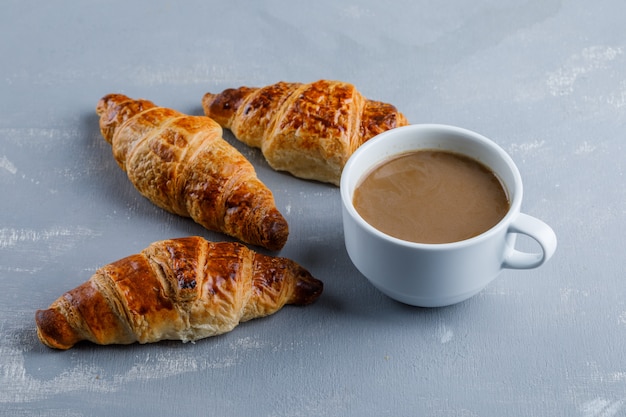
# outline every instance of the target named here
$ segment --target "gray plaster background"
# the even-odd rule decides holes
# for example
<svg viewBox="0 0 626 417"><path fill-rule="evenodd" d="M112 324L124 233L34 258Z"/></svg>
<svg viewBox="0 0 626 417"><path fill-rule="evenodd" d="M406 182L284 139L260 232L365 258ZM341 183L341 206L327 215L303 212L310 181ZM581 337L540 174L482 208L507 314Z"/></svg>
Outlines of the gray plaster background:
<svg viewBox="0 0 626 417"><path fill-rule="evenodd" d="M626 121L626 3L619 0L580 1L576 0L308 1L60 1L4 0L0 16L0 415L13 416L237 416L557 416L610 417L626 415L626 328L624 140ZM525 184L524 211L551 224L560 240L557 254L546 266L529 272L508 271L470 301L442 309L411 308L388 299L370 286L351 264L344 249L338 189L271 171L258 152L237 144L229 132L224 135L253 162L261 179L273 190L278 205L290 224L291 236L281 255L297 260L325 282L325 292L319 302L303 309L287 307L273 316L241 325L229 334L185 345L179 342L107 347L84 344L64 353L50 350L36 340L34 310L48 306L59 295L85 281L98 267L138 251L157 239L198 234L214 240L227 239L155 207L136 192L114 161L98 129L94 106L103 94L120 92L193 114L201 114L200 99L204 93L242 85L259 86L283 80L310 82L324 77L352 82L368 97L393 103L413 122L451 123L488 135L509 152L520 168Z"/></svg>

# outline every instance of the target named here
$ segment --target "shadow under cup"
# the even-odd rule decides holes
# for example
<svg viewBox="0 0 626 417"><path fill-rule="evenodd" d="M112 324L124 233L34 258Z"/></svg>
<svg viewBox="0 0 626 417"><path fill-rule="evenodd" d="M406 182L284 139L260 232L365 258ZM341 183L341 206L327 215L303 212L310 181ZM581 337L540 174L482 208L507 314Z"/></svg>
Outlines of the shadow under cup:
<svg viewBox="0 0 626 417"><path fill-rule="evenodd" d="M384 132L364 144L351 156L343 170L340 186L345 245L350 259L359 271L378 289L395 300L412 305L426 307L446 306L466 300L482 290L505 268L520 269L536 268L549 259L556 249L556 237L552 229L542 221L520 212L523 188L519 171L510 156L492 141L476 133L458 127L431 124L427 125L411 125ZM383 233L366 222L356 210L353 204L354 191L361 181L373 168L399 154L425 149L448 151L463 154L489 167L500 180L506 191L510 202L509 210L499 223L478 236L457 242L438 244L424 244L402 240ZM535 240L541 249L541 253L525 253L514 248L517 234L524 234Z"/></svg>

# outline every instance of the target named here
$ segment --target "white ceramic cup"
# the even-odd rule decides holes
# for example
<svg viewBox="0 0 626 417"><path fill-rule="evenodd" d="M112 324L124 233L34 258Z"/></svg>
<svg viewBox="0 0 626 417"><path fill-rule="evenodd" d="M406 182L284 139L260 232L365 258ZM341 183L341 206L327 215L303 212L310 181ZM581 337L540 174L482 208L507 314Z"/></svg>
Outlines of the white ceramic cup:
<svg viewBox="0 0 626 417"><path fill-rule="evenodd" d="M377 288L391 298L410 305L426 307L440 307L464 301L481 291L504 269L529 269L538 267L548 260L556 251L557 241L554 231L542 221L520 212L523 190L520 173L510 156L494 142L469 130L445 125L424 124L404 126L381 133L358 148L344 167L340 184L345 245L350 259L359 271ZM489 230L471 239L441 244L425 244L402 240L379 231L364 220L353 206L353 194L362 179L375 167L393 156L421 149L447 150L466 155L489 167L503 183L509 197L510 209L503 219ZM518 234L527 235L538 243L540 253L523 252L514 248Z"/></svg>

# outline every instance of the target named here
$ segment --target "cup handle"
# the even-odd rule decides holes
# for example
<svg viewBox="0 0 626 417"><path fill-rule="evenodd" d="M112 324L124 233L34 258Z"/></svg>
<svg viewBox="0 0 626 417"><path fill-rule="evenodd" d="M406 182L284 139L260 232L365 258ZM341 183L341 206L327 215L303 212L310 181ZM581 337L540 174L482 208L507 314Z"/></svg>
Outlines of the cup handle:
<svg viewBox="0 0 626 417"><path fill-rule="evenodd" d="M528 269L537 268L551 258L555 251L557 246L557 238L552 228L542 221L534 217L520 213L514 221L510 224L508 233L517 233L526 235L535 240L541 246L541 253L531 253L523 252L511 247L505 255L502 266L503 268L516 269Z"/></svg>

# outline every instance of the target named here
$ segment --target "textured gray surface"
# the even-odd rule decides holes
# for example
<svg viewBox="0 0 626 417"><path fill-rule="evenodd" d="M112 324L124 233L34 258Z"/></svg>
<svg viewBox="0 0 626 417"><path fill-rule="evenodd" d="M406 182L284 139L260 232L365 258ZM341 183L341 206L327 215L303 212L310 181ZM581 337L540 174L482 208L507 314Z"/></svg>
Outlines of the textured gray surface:
<svg viewBox="0 0 626 417"><path fill-rule="evenodd" d="M45 2L4 0L0 20L0 407L0 416L200 415L315 416L416 415L445 416L560 416L609 417L626 415L626 329L624 139L626 115L626 6L622 1L486 0L318 2L241 1ZM271 317L242 325L226 335L189 344L175 342L121 347L79 346L67 352L50 351L36 340L33 313L88 278L99 266L138 251L154 240L197 233L215 241L225 238L160 210L138 195L113 161L109 147L100 136L93 107L104 93L120 92L198 115L203 93L241 85L259 86L279 81L313 81L321 77L353 82L367 97L395 103L412 122L449 123L475 130L496 140L517 162L526 185L523 211L547 221L560 239L556 256L543 268L527 272L508 271L472 300L441 310L410 308L387 299L368 284L351 265L343 246L338 188L304 181L271 171L257 152L234 143L253 163L291 225L291 237L281 254L299 261L327 284L320 302L303 309L288 307Z"/></svg>

